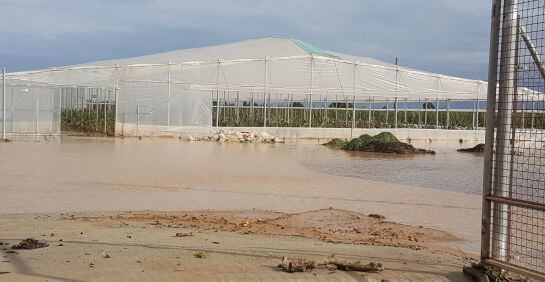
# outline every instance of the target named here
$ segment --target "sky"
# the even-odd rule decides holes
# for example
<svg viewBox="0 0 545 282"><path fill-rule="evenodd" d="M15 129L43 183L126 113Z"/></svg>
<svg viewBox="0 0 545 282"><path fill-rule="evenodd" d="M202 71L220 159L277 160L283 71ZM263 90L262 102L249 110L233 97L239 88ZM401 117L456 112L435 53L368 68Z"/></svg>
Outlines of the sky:
<svg viewBox="0 0 545 282"><path fill-rule="evenodd" d="M196 1L170 0L0 0L0 18L2 22L0 30L0 67L6 67L9 72L67 65L99 60L130 57L160 52L219 44L254 38L273 36L294 37L326 50L373 58L389 62L399 58L400 65L438 73L476 79L486 79L488 60L491 0L309 0L202 0Z"/></svg>

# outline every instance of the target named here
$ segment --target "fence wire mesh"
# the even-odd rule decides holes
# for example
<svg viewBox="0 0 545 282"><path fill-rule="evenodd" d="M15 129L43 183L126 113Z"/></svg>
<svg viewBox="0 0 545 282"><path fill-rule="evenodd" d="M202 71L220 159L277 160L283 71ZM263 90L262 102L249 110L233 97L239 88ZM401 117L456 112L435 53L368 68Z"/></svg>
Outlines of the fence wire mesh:
<svg viewBox="0 0 545 282"><path fill-rule="evenodd" d="M482 254L484 262L521 274L541 280L545 280L545 97L545 69L541 59L545 46L545 0L496 0L493 20L498 22L492 25L492 52L498 52L491 55L491 83L497 80L498 90L497 102L489 103L489 111L494 113L495 121L489 130L493 130L493 134L488 134L487 143L493 146L488 152L485 174L485 200L483 224L483 247ZM488 179L487 172L491 175Z"/></svg>

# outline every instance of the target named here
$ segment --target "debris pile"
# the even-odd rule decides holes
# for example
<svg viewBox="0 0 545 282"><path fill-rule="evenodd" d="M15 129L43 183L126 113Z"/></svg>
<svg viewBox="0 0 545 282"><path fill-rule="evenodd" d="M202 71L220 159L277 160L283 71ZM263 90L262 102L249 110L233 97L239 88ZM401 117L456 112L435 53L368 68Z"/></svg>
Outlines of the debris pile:
<svg viewBox="0 0 545 282"><path fill-rule="evenodd" d="M203 137L194 137L190 135L186 136L186 141L210 141L224 143L228 142L247 143L283 143L284 140L276 136L274 136L266 132L242 132L225 130L221 130L217 132Z"/></svg>
<svg viewBox="0 0 545 282"><path fill-rule="evenodd" d="M339 139L334 139L324 145L331 147L340 148L344 150L384 153L407 154L435 154L435 152L430 150L416 148L409 144L401 142L392 134L388 132L383 132L377 135L371 136L366 134L354 139L350 141Z"/></svg>
<svg viewBox="0 0 545 282"><path fill-rule="evenodd" d="M381 263L376 263L372 262L368 264L364 264L359 261L352 261L340 258L333 255L331 257L318 260L306 260L300 259L292 261L283 256L282 261L278 266L282 271L291 273L296 272L300 272L311 271L316 268L320 266L324 266L333 265L336 269L346 271L373 272L380 272L384 269Z"/></svg>
<svg viewBox="0 0 545 282"><path fill-rule="evenodd" d="M43 248L49 246L49 244L44 242L41 242L37 240L32 238L28 238L28 239L23 240L18 244L11 247L13 249L21 249L28 250L32 249Z"/></svg>

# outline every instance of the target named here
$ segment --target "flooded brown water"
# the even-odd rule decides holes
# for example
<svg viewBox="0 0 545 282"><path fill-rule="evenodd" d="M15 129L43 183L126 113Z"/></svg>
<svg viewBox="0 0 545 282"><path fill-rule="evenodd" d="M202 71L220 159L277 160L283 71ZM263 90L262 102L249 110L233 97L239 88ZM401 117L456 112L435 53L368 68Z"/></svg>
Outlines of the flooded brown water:
<svg viewBox="0 0 545 282"><path fill-rule="evenodd" d="M283 144L221 144L202 142L181 142L176 139L125 139L64 137L59 140L44 141L37 143L20 141L0 144L0 194L2 198L0 213L133 210L192 210L207 209L222 210L257 209L296 212L333 207L365 213L380 213L398 222L447 230L468 240L463 248L478 251L480 221L480 190L482 169L482 156L455 152L460 146L457 142L414 143L415 145L436 150L438 155L402 156L346 152L327 148L314 141L298 142ZM463 147L476 145L467 142Z"/></svg>

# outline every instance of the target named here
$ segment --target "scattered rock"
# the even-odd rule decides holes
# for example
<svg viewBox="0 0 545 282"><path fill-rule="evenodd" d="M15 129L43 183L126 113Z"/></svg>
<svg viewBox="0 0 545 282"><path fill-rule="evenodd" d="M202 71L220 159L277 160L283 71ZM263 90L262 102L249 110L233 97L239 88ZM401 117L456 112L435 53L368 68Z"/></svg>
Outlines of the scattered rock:
<svg viewBox="0 0 545 282"><path fill-rule="evenodd" d="M479 152L484 152L485 146L486 145L481 143L471 148L465 148L456 150L459 152L476 152L481 153Z"/></svg>
<svg viewBox="0 0 545 282"><path fill-rule="evenodd" d="M216 241L211 242L214 244L220 244L220 242Z"/></svg>
<svg viewBox="0 0 545 282"><path fill-rule="evenodd" d="M110 254L106 252L104 252L102 253L103 257L104 258L111 258Z"/></svg>
<svg viewBox="0 0 545 282"><path fill-rule="evenodd" d="M49 244L44 242L41 242L37 240L32 238L28 238L28 239L23 240L18 244L11 247L13 249L23 249L27 250L41 248L49 246Z"/></svg>

